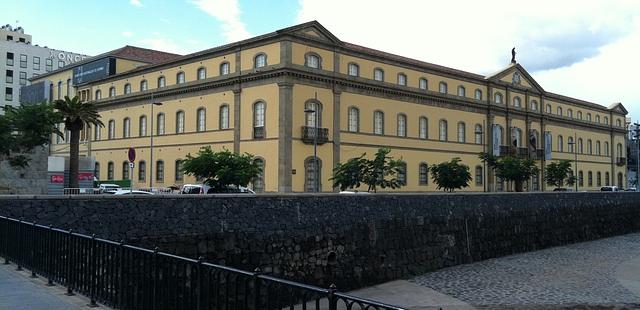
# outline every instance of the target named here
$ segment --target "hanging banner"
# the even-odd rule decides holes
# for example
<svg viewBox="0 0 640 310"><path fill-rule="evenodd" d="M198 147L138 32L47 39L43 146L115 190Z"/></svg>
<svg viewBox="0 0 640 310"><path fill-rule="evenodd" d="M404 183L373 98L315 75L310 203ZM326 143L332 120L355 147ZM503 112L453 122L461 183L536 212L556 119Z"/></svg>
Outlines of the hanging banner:
<svg viewBox="0 0 640 310"><path fill-rule="evenodd" d="M530 150L535 152L537 148L537 138L536 131L532 129L531 129L529 133L529 146Z"/></svg>
<svg viewBox="0 0 640 310"><path fill-rule="evenodd" d="M492 134L492 154L495 156L500 156L500 135L501 137L500 127L497 125L493 125Z"/></svg>
<svg viewBox="0 0 640 310"><path fill-rule="evenodd" d="M544 148L545 154L545 160L550 160L552 159L551 152L552 143L551 138L551 133L548 131L546 131L544 135L545 149Z"/></svg>

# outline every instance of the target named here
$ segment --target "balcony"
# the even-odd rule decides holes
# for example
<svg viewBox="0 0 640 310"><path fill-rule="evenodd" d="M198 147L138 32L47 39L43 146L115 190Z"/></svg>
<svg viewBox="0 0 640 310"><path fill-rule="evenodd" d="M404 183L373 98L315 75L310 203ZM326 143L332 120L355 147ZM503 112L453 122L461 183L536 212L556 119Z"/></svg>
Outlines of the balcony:
<svg viewBox="0 0 640 310"><path fill-rule="evenodd" d="M317 132L316 133L316 128L307 126L302 126L302 141L306 144L312 144L314 143L314 139L317 135L317 144L324 144L324 143L328 142L328 128L317 128Z"/></svg>
<svg viewBox="0 0 640 310"><path fill-rule="evenodd" d="M545 158L545 150L543 149L537 149L530 152L530 158L536 160L540 160Z"/></svg>
<svg viewBox="0 0 640 310"><path fill-rule="evenodd" d="M265 137L265 130L263 126L259 127L253 127L253 138L256 139L264 139Z"/></svg>
<svg viewBox="0 0 640 310"><path fill-rule="evenodd" d="M616 160L616 165L619 166L623 166L627 164L627 159L624 157L617 157Z"/></svg>

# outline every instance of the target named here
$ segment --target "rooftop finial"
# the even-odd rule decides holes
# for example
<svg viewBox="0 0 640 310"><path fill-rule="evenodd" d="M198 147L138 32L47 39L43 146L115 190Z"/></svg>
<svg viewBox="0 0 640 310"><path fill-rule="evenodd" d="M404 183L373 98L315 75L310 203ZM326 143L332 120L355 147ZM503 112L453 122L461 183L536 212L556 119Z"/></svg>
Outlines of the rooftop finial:
<svg viewBox="0 0 640 310"><path fill-rule="evenodd" d="M515 58L516 54L515 47L513 47L511 52L512 56L511 63L515 64L516 63L516 59Z"/></svg>

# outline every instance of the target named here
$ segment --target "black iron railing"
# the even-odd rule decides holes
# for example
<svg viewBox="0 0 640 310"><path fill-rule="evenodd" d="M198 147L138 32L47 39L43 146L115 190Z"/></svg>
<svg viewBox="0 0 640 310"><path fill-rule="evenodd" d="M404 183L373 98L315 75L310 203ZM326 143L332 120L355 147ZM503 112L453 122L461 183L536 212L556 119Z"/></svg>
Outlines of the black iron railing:
<svg viewBox="0 0 640 310"><path fill-rule="evenodd" d="M328 142L328 128L318 128L306 126L302 126L302 139L303 143L310 144L314 144L314 138L317 144L323 144Z"/></svg>
<svg viewBox="0 0 640 310"><path fill-rule="evenodd" d="M46 277L50 285L55 283L65 286L69 295L77 292L91 298L91 304L99 303L119 309L251 309L305 309L314 310L327 309L331 310L344 309L362 310L366 309L387 310L404 310L397 307L360 298L337 292L335 286L326 289L281 279L256 272L250 272L165 253L146 249L54 228L0 216L0 253L5 259L4 264L15 263L20 270L23 266L32 271L32 275Z"/></svg>

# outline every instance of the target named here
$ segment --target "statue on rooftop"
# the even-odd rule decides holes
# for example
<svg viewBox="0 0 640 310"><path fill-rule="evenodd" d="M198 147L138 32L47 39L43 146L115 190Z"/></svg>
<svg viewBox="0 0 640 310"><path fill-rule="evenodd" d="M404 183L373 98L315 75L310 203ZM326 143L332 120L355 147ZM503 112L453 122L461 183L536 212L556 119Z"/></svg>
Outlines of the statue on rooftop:
<svg viewBox="0 0 640 310"><path fill-rule="evenodd" d="M515 65L516 61L515 58L516 54L515 47L513 47L511 52L512 56L511 63L514 63Z"/></svg>

